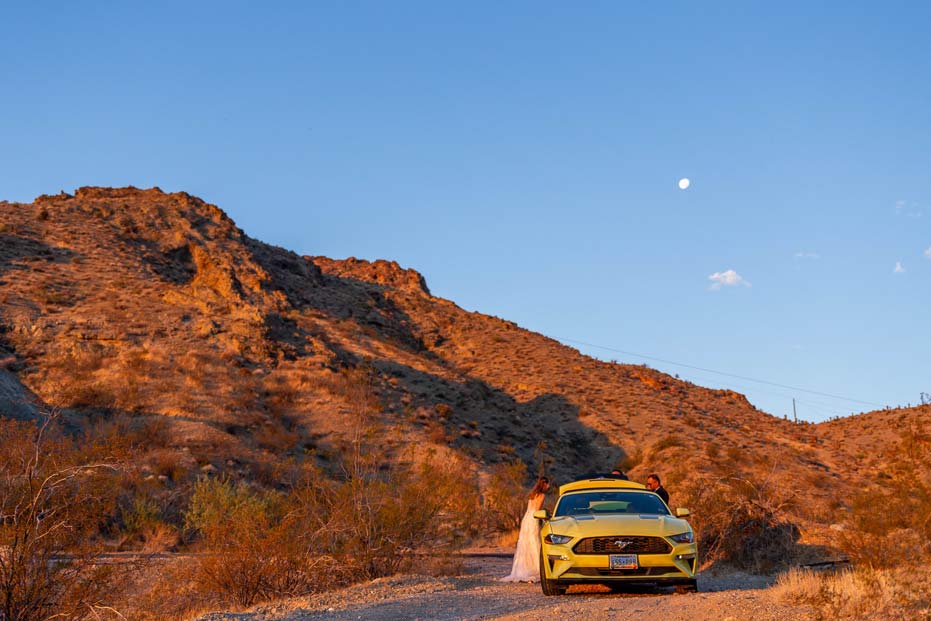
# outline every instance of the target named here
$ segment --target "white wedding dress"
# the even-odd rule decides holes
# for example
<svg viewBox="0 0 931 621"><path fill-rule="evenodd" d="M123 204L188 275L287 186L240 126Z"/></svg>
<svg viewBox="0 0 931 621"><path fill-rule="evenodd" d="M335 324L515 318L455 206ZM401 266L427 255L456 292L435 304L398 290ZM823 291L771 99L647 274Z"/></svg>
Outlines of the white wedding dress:
<svg viewBox="0 0 931 621"><path fill-rule="evenodd" d="M540 529L538 521L532 514L542 506L545 495L541 494L528 500L528 506L522 520L517 546L513 561L511 573L500 580L508 582L535 582L539 580L540 549L541 545L539 535Z"/></svg>

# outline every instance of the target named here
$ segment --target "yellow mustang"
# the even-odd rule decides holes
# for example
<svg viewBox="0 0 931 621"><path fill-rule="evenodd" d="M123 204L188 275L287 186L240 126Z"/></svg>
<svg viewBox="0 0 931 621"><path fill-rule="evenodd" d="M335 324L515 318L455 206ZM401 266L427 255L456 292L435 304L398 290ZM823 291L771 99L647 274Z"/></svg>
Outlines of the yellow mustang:
<svg viewBox="0 0 931 621"><path fill-rule="evenodd" d="M545 595L563 595L570 584L602 583L614 589L631 584L675 585L679 592L696 591L697 547L691 525L682 518L689 515L688 509L677 509L675 518L661 498L638 483L614 478L593 478L570 483L559 487L559 497L552 515L544 509L535 512L533 516L546 522L541 530L540 580Z"/></svg>

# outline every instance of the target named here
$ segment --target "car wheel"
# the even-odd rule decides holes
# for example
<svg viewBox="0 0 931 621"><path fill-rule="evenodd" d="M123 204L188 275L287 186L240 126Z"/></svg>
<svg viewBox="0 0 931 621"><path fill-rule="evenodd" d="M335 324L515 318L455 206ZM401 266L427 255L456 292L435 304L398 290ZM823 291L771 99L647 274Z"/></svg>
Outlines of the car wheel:
<svg viewBox="0 0 931 621"><path fill-rule="evenodd" d="M558 581L549 579L546 576L546 570L543 552L541 549L540 560L540 583L543 594L547 596L564 595L568 587L564 585L560 585Z"/></svg>
<svg viewBox="0 0 931 621"><path fill-rule="evenodd" d="M694 593L698 591L696 579L693 579L686 583L676 585L675 590L677 594Z"/></svg>

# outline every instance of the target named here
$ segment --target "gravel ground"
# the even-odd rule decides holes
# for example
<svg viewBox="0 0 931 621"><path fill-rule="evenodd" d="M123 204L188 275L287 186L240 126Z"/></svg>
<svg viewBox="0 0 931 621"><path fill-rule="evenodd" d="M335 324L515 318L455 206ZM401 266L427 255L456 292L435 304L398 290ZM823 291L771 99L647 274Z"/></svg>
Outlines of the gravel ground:
<svg viewBox="0 0 931 621"><path fill-rule="evenodd" d="M537 584L500 583L497 579L509 572L511 559L506 557L468 557L460 576L438 577L411 575L384 578L337 591L257 607L247 612L217 612L202 616L196 621L308 621L481 620L533 621L545 617L594 621L632 617L652 619L676 620L714 619L718 621L768 620L789 621L811 619L814 613L808 609L777 604L767 592L767 578L737 574L699 576L699 593L678 595L671 589L643 588L620 594L610 593L598 587L573 587L565 597L545 597Z"/></svg>

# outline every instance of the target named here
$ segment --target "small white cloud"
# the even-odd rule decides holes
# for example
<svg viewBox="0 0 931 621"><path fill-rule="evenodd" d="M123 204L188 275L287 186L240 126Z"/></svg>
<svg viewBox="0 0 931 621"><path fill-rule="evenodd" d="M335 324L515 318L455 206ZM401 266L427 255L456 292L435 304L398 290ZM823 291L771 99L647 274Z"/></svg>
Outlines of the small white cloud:
<svg viewBox="0 0 931 621"><path fill-rule="evenodd" d="M806 251L800 251L795 253L795 258L804 259L817 260L821 258L820 254L816 252Z"/></svg>
<svg viewBox="0 0 931 621"><path fill-rule="evenodd" d="M931 247L929 247L923 253L926 258L931 259Z"/></svg>
<svg viewBox="0 0 931 621"><path fill-rule="evenodd" d="M906 271L904 267L901 263L901 262L897 261L894 268L893 273L905 273Z"/></svg>
<svg viewBox="0 0 931 621"><path fill-rule="evenodd" d="M904 200L897 200L895 204L895 212L897 216L902 215L913 218L920 218L924 215L924 210L921 205L913 201L911 202Z"/></svg>
<svg viewBox="0 0 931 621"><path fill-rule="evenodd" d="M747 281L734 270L730 269L723 272L717 272L709 276L708 279L712 281L710 288L712 290L718 290L725 286L736 286L740 285L750 287L751 283Z"/></svg>

